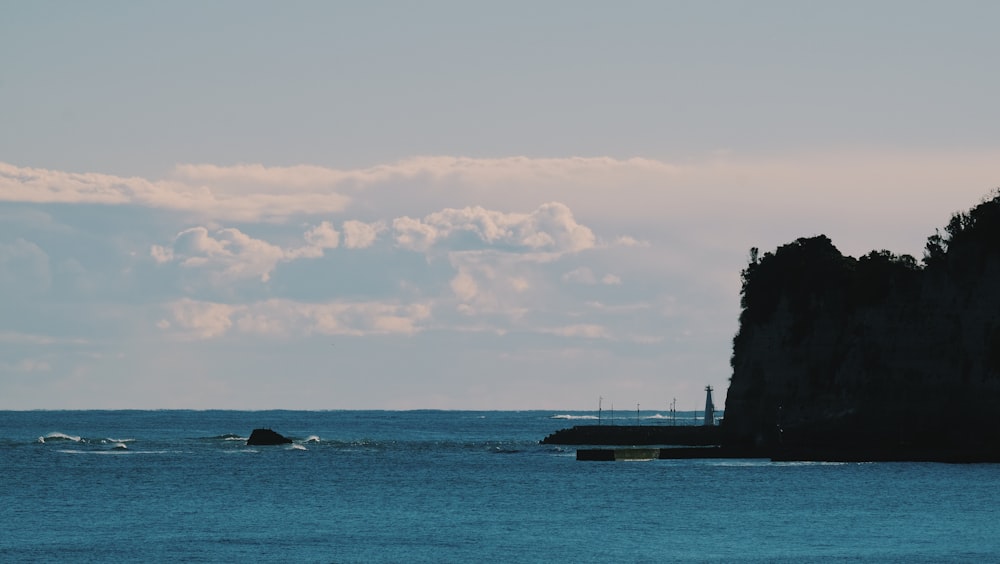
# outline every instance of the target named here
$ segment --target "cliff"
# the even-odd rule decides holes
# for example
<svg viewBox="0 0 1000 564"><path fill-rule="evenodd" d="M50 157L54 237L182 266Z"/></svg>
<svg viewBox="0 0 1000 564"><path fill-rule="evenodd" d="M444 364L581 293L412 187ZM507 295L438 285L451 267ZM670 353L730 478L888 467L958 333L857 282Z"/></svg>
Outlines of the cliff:
<svg viewBox="0 0 1000 564"><path fill-rule="evenodd" d="M968 212L955 214L945 229L928 238L922 264L910 256L876 250L858 259L843 255L826 236L802 238L761 256L752 248L750 262L743 272L742 310L731 361L733 370L726 405L725 430L730 444L752 445L774 456L814 458L874 459L1000 460L1000 257L1000 190Z"/></svg>

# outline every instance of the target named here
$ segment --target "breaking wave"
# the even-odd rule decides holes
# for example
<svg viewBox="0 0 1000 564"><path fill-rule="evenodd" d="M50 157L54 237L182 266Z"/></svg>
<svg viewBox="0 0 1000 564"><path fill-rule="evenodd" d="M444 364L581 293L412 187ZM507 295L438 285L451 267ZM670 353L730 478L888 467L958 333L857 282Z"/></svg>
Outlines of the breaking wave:
<svg viewBox="0 0 1000 564"><path fill-rule="evenodd" d="M561 414L551 415L550 419L575 420L597 420L599 416L589 415L583 415Z"/></svg>
<svg viewBox="0 0 1000 564"><path fill-rule="evenodd" d="M210 437L210 440L238 441L246 441L250 437L244 437L237 434L232 433L228 433L218 436Z"/></svg>
<svg viewBox="0 0 1000 564"><path fill-rule="evenodd" d="M83 442L82 438L78 436L73 436L58 432L53 432L38 438L38 443L44 443L65 441L78 442Z"/></svg>

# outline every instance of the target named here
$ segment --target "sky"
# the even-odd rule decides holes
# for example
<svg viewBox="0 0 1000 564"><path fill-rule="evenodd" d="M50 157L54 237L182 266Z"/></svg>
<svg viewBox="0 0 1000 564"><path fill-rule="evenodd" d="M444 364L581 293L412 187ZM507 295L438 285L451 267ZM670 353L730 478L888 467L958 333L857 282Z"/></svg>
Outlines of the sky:
<svg viewBox="0 0 1000 564"><path fill-rule="evenodd" d="M723 407L739 313L740 273L753 246L765 252L801 237L825 234L847 256L884 249L921 258L926 237L1000 187L1000 73L996 73L997 2L725 2L246 2L6 2L0 20L0 409L454 409L641 410L703 409L706 385Z"/></svg>

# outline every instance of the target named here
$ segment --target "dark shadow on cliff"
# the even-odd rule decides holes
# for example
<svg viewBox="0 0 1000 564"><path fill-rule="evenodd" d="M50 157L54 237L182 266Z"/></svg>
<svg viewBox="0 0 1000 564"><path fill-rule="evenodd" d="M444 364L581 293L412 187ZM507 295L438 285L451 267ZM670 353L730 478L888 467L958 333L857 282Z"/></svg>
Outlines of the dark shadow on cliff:
<svg viewBox="0 0 1000 564"><path fill-rule="evenodd" d="M995 417L1000 411L1000 193L999 189L970 211L954 214L947 226L928 238L921 264L913 257L880 250L858 258L843 255L826 236L804 237L762 255L752 248L748 265L742 272L742 309L731 360L733 370L726 404L725 431L728 444L753 447L770 456L813 459L1000 460L1000 428Z"/></svg>

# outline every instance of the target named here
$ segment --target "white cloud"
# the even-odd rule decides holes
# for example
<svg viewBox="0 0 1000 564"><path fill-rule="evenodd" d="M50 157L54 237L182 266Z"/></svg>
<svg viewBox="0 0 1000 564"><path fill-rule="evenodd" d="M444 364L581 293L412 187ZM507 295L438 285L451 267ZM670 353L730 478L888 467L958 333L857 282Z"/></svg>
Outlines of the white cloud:
<svg viewBox="0 0 1000 564"><path fill-rule="evenodd" d="M536 269L537 261L525 256L497 251L465 251L449 253L449 261L457 273L450 283L450 287L456 300L458 311L466 315L489 316L500 316L509 320L519 319L538 304L538 300L544 299L545 289L537 286L536 281L541 274Z"/></svg>
<svg viewBox="0 0 1000 564"><path fill-rule="evenodd" d="M473 278L467 270L463 269L450 281L450 286L455 295L461 302L466 303L471 302L476 299L478 292L478 286Z"/></svg>
<svg viewBox="0 0 1000 564"><path fill-rule="evenodd" d="M169 319L160 320L156 326L181 338L194 339L216 339L231 333L273 337L303 336L313 334L340 335L412 335L422 330L431 317L432 307L427 303L400 304L377 302L344 302L308 303L282 299L276 299L235 306L210 302L181 299L166 305Z"/></svg>
<svg viewBox="0 0 1000 564"><path fill-rule="evenodd" d="M468 207L461 209L449 208L429 214L422 219L406 217L397 218L393 223L396 243L400 247L416 251L426 251L435 245L465 235L470 235L484 247L510 248L514 250L564 253L581 251L595 246L596 238L590 229L576 222L571 210L562 203L550 202L542 205L531 213L508 213L486 209L480 206Z"/></svg>
<svg viewBox="0 0 1000 564"><path fill-rule="evenodd" d="M280 222L297 215L311 217L343 213L349 209L379 210L400 247L423 252L440 245L478 244L563 253L595 246L591 229L575 222L575 217L643 232L643 238L627 233L610 240L611 246L646 246L660 243L649 238L668 224L676 241L712 252L738 244L768 248L812 231L827 233L844 251L858 255L877 247L919 255L925 238L955 210L968 208L995 184L995 163L1000 157L996 150L960 153L833 152L766 157L729 154L672 163L653 159L616 159L603 157L542 159L522 157L483 159L460 157L418 157L368 168L338 169L316 166L268 167L259 164L233 165L179 165L167 180L85 173L72 173L0 163L0 202L77 203L141 206L190 214L212 228L226 222ZM344 222L341 243L351 249L373 244L371 230L365 234ZM491 210L532 210L530 216ZM899 202L906 201L906 219L898 216ZM168 261L167 255L157 253L155 260Z"/></svg>
<svg viewBox="0 0 1000 564"><path fill-rule="evenodd" d="M288 248L284 248L250 236L235 228L218 229L213 233L201 226L185 229L176 236L171 247L152 245L149 255L159 264L177 261L185 268L205 268L211 270L215 282L222 284L237 280L258 278L263 282L268 282L273 271L279 263L302 259L324 257L324 250L339 247L339 233L326 221L309 229L303 235L306 244Z"/></svg>
<svg viewBox="0 0 1000 564"><path fill-rule="evenodd" d="M230 221L277 221L291 216L325 214L343 211L349 203L349 197L329 189L328 184L317 183L309 176L306 181L292 182L288 185L276 187L272 184L249 183L238 186L217 185L198 183L198 176L179 174L181 180L152 180L95 173L72 173L36 168L22 167L0 162L0 201L40 203L132 205L184 212L208 219Z"/></svg>
<svg viewBox="0 0 1000 564"><path fill-rule="evenodd" d="M379 234L387 229L384 222L365 223L360 221L350 220L342 223L342 228L344 235L344 244L346 248L353 249L361 249L370 247L374 244Z"/></svg>
<svg viewBox="0 0 1000 564"><path fill-rule="evenodd" d="M883 221L883 214L895 209L904 190L910 214L925 224L938 225L941 210L964 209L995 185L995 163L1000 157L995 150L963 153L895 153L887 151L831 152L772 157L725 155L674 163L651 159L616 159L604 157L540 158L515 157L484 159L445 156L419 157L367 168L339 169L316 166L268 167L258 164L228 165L179 165L169 179L151 179L91 173L74 173L0 163L0 201L42 203L85 203L109 205L132 205L190 213L208 222L280 221L296 215L312 216L342 213L357 200L359 209L378 209L388 217L414 216L414 210L467 209L533 209L549 202L560 202L580 216L621 222L679 220L689 227L711 215L718 223L704 226L717 233L719 224L751 221L764 225L799 212L812 218L846 213L867 221ZM489 223L481 222L474 226L490 241ZM585 231L580 239L568 234L577 245L587 245ZM619 239L621 244L637 243L627 235ZM534 243L547 244L546 238L540 235Z"/></svg>
<svg viewBox="0 0 1000 564"><path fill-rule="evenodd" d="M174 254L173 249L159 245L152 245L150 249L150 255L158 265L170 262L174 260Z"/></svg>
<svg viewBox="0 0 1000 564"><path fill-rule="evenodd" d="M208 339L220 337L228 332L233 325L231 317L238 311L244 311L244 307L197 301L185 298L176 301L168 305L169 313L173 320L160 320L157 325L162 328L172 326L182 329L189 338Z"/></svg>
<svg viewBox="0 0 1000 564"><path fill-rule="evenodd" d="M620 277L612 274L607 274L601 278L602 284L609 285L621 285L622 281Z"/></svg>
<svg viewBox="0 0 1000 564"><path fill-rule="evenodd" d="M310 244L311 248L320 249L331 249L339 247L340 236L339 232L334 229L330 222L323 221L320 225L312 228L305 233L304 238Z"/></svg>
<svg viewBox="0 0 1000 564"><path fill-rule="evenodd" d="M437 229L430 225L424 223L419 220L404 216L393 220L393 227L395 231L395 240L397 245L402 248L415 251L427 251L434 243L438 235Z"/></svg>
<svg viewBox="0 0 1000 564"><path fill-rule="evenodd" d="M629 236L619 236L613 241L613 245L627 247L647 247L651 244L647 241L641 241Z"/></svg>
<svg viewBox="0 0 1000 564"><path fill-rule="evenodd" d="M288 253L279 247L258 239L253 238L234 228L220 229L211 235L205 227L196 227L181 231L175 239L172 254L174 260L179 260L184 267L193 268L205 267L214 269L218 281L223 282L251 278L259 278L263 282L267 282L277 263L285 259Z"/></svg>
<svg viewBox="0 0 1000 564"><path fill-rule="evenodd" d="M538 332L571 338L602 339L611 339L612 337L608 329L600 325L594 324L574 324L565 326L551 328L539 329Z"/></svg>

